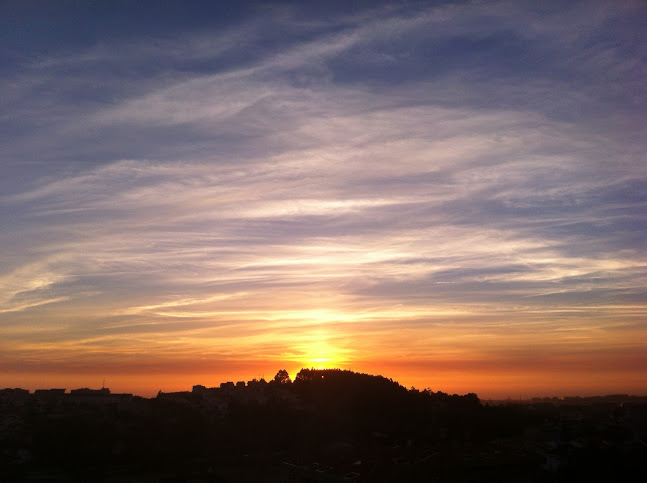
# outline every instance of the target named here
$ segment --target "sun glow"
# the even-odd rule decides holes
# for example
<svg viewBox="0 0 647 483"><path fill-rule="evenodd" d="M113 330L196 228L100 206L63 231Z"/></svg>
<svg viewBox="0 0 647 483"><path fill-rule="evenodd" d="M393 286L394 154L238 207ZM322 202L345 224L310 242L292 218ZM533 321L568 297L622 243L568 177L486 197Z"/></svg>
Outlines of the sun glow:
<svg viewBox="0 0 647 483"><path fill-rule="evenodd" d="M334 334L326 327L319 327L304 338L304 342L299 348L299 352L302 356L300 362L305 367L321 369L335 368L344 365L344 361L349 359L349 350L338 346L334 338Z"/></svg>

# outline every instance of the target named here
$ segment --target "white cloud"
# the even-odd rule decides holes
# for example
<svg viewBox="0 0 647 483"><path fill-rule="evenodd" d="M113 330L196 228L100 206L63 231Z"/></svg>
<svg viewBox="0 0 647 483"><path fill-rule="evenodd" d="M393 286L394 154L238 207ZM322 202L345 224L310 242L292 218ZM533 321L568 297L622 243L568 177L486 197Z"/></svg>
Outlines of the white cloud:
<svg viewBox="0 0 647 483"><path fill-rule="evenodd" d="M106 344L134 353L156 330L181 353L204 336L217 351L233 333L249 353L262 342L270 329L296 333L300 328L342 323L375 331L373 345L397 324L427 341L435 336L438 320L490 334L494 318L522 332L524 324L536 324L533 334L551 329L555 317L578 324L587 337L604 338L591 327L640 319L645 307L638 302L647 272L640 246L645 196L638 186L647 178L643 142L628 142L622 133L582 114L563 115L574 105L585 113L602 109L587 93L600 88L594 81L582 90L556 75L536 78L533 70L503 79L488 61L465 70L413 74L400 82L367 81L362 69L377 59L405 68L404 61L381 44L393 42L402 57L415 49L402 48L418 38L407 32L431 30L420 42L448 42L461 35L480 42L510 30L520 39L551 44L536 47L555 55L549 37L556 34L564 41L564 59L570 59L585 30L597 28L609 18L605 10L571 36L566 31L572 11L561 20L535 13L525 17L507 4L481 4L468 10L455 6L393 17L386 9L365 18L342 19L306 43L286 43L231 68L202 72L168 72L147 80L138 88L124 88L130 80L111 77L105 88L119 94L109 102L72 102L58 96L63 80L39 72L25 91L52 85L51 112L27 101L21 109L28 136L11 138L0 155L22 170L24 157L32 156L38 173L18 180L0 199L11 215L1 229L9 266L0 276L0 310L16 340L20 323L34 341L40 327L69 320L56 342ZM147 55L172 58L215 59L235 49L242 37L256 39L258 23L249 22L239 34L203 35L152 45L147 39L126 54L126 61L135 63ZM86 69L102 62L120 63L119 41L44 62L51 69L76 68L80 85L94 77ZM578 69L588 72L614 62L607 48L587 53ZM364 49L376 56L349 76L333 62L349 64ZM613 75L621 78L633 64L624 58ZM13 84L11 101L21 105L25 92ZM618 103L619 118L630 119L634 114ZM134 333L143 339L126 343L121 339ZM450 329L442 328L440 340L450 341ZM38 323L27 320L30 313L39 313Z"/></svg>

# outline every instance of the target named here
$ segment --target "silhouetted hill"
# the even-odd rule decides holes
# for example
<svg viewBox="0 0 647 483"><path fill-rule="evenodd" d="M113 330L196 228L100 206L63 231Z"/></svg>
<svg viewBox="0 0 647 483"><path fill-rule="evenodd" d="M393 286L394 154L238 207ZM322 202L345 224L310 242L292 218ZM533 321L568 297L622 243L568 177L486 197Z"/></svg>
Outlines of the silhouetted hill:
<svg viewBox="0 0 647 483"><path fill-rule="evenodd" d="M0 481L26 480L65 481L73 480L124 481L483 481L574 481L584 474L592 481L601 476L614 482L646 469L647 400L619 395L598 399L540 400L514 405L482 405L475 394L457 395L405 388L389 378L335 369L301 369L292 383L286 371L279 371L273 380L225 383L215 389L195 385L192 391L159 394L150 400L126 394L111 394L109 390L39 390L33 394L21 389L0 389Z"/></svg>

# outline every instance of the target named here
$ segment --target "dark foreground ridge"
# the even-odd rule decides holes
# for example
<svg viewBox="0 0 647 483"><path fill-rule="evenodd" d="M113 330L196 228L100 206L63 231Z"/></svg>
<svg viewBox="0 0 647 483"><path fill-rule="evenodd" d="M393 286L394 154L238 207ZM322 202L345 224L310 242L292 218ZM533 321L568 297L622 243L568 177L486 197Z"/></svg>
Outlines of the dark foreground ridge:
<svg viewBox="0 0 647 483"><path fill-rule="evenodd" d="M108 389L38 390L32 394L22 389L0 389L0 481L284 481L296 482L363 481L644 481L647 471L647 399L622 395L593 398L541 399L515 404L482 404L474 393L461 396L426 390L407 389L388 378L333 369L301 369L293 383L283 369L269 383L263 380L222 384L217 388L194 386L191 392L162 393L150 399L124 394L111 394Z"/></svg>

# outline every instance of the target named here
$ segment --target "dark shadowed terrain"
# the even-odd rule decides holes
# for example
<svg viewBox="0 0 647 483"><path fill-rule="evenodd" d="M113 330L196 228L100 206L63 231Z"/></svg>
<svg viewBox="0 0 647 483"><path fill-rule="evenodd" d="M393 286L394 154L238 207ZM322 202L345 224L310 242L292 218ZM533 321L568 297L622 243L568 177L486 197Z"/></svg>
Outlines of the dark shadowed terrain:
<svg viewBox="0 0 647 483"><path fill-rule="evenodd" d="M404 388L391 379L346 371L302 369L293 382L282 369L270 383L263 380L222 384L217 388L194 386L192 392L162 393L151 400L126 394L111 394L109 389L39 390L34 393L19 389L0 389L0 481L301 481L642 481L647 474L647 398L620 395L591 398L538 399L516 403L482 403L475 394L458 395Z"/></svg>

